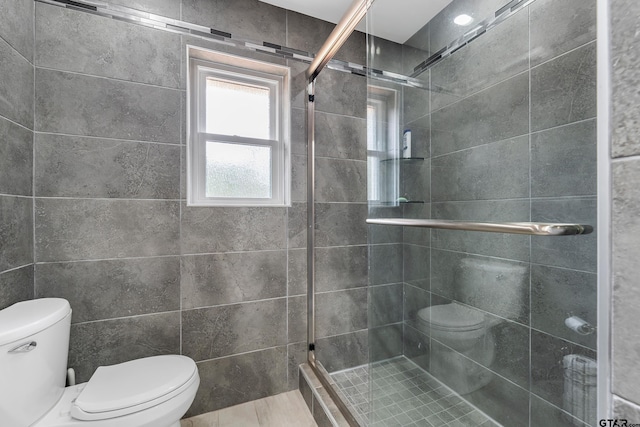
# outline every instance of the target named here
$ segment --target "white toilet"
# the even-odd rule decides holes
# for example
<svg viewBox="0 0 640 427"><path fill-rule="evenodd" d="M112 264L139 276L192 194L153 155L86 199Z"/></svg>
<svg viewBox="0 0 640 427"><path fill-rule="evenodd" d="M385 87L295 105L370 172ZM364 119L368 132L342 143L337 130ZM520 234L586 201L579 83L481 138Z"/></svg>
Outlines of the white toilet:
<svg viewBox="0 0 640 427"><path fill-rule="evenodd" d="M200 381L195 362L188 357L175 355L149 357L115 365L99 367L87 383L65 387L71 315L71 309L67 300L56 298L46 298L17 303L0 311L0 426L5 427L179 427L179 421L193 402Z"/></svg>
<svg viewBox="0 0 640 427"><path fill-rule="evenodd" d="M473 392L486 385L491 379L491 374L479 365L489 368L495 357L495 342L492 330L500 321L497 317L487 316L484 312L469 306L454 301L448 304L436 305L418 310L416 322L420 330L443 345L432 345L431 351L430 370L436 377L442 376L446 383L461 395ZM490 306L502 313L517 317L525 303L525 288L528 278L526 265L505 261L474 258L465 258L461 262L455 282L455 294L468 303L482 307Z"/></svg>

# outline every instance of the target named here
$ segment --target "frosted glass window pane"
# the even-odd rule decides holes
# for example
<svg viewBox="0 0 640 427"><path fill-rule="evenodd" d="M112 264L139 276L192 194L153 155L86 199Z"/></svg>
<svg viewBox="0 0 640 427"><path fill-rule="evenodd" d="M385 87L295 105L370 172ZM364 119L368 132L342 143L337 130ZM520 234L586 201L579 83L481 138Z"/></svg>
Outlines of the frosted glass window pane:
<svg viewBox="0 0 640 427"><path fill-rule="evenodd" d="M211 78L206 78L206 132L209 133L263 139L271 139L271 129L270 92L269 88Z"/></svg>
<svg viewBox="0 0 640 427"><path fill-rule="evenodd" d="M205 193L206 197L261 198L271 198L271 178L272 174L271 165L271 147L235 144L220 142L206 141L206 186Z"/></svg>

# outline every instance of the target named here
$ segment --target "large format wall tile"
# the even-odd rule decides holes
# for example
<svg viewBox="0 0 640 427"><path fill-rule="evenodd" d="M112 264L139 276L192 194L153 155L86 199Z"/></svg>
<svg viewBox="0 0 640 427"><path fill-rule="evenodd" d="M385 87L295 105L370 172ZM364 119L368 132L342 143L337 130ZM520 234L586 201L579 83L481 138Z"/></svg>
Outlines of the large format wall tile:
<svg viewBox="0 0 640 427"><path fill-rule="evenodd" d="M568 328L565 324L565 318L575 315L593 325L597 325L597 277L595 273L590 273L533 265L531 277L531 299L532 303L531 312L531 326L539 330L596 350L597 336L595 332L589 335L582 335Z"/></svg>
<svg viewBox="0 0 640 427"><path fill-rule="evenodd" d="M0 196L0 272L33 263L33 202L32 198L8 196Z"/></svg>
<svg viewBox="0 0 640 427"><path fill-rule="evenodd" d="M596 0L564 0L560 2L553 0L539 0L530 5L531 51L531 64L535 65L596 39Z"/></svg>
<svg viewBox="0 0 640 427"><path fill-rule="evenodd" d="M316 294L316 336L320 338L353 332L367 328L367 288L358 288L349 290L331 292Z"/></svg>
<svg viewBox="0 0 640 427"><path fill-rule="evenodd" d="M315 226L316 234L316 246L320 247L367 244L367 228L365 223L367 216L367 204L346 204L316 203L316 222Z"/></svg>
<svg viewBox="0 0 640 427"><path fill-rule="evenodd" d="M640 419L640 406L632 402L627 401L622 399L615 395L613 395L613 412L615 418L619 418L635 420Z"/></svg>
<svg viewBox="0 0 640 427"><path fill-rule="evenodd" d="M613 332L612 336L613 346L613 392L626 399L640 403L640 372L637 368L637 362L640 357L640 349L638 345L637 318L637 309L640 302L640 289L638 285L638 237L640 233L640 185L640 161L634 160L613 162L613 205L612 209L613 265Z"/></svg>
<svg viewBox="0 0 640 427"><path fill-rule="evenodd" d="M13 0L4 2L2 8L2 13L0 13L0 36L29 61L32 61L33 55L33 48L34 38L33 25L34 1L30 0Z"/></svg>
<svg viewBox="0 0 640 427"><path fill-rule="evenodd" d="M427 291L409 284L404 283L404 306L403 308L404 312L403 316L405 322L415 328L420 329L418 325L417 312L422 309L431 306L431 293Z"/></svg>
<svg viewBox="0 0 640 427"><path fill-rule="evenodd" d="M530 238L526 236L498 233L484 233L433 229L432 234L431 247L436 248L511 259L524 261L528 261L530 256ZM432 219L490 222L528 222L530 215L530 200L494 200L492 201L469 201L432 203Z"/></svg>
<svg viewBox="0 0 640 427"><path fill-rule="evenodd" d="M68 366L75 370L78 383L88 381L97 367L104 365L110 365L140 358L166 354L180 354L180 312L175 312L165 313L86 323L72 325Z"/></svg>
<svg viewBox="0 0 640 427"><path fill-rule="evenodd" d="M300 295L302 296L289 297L287 304L288 313L287 328L287 343L293 343L306 341L307 337L307 323L308 319L307 314L307 295Z"/></svg>
<svg viewBox="0 0 640 427"><path fill-rule="evenodd" d="M291 207L287 208L287 242L288 248L306 248L307 242L307 203L292 203Z"/></svg>
<svg viewBox="0 0 640 427"><path fill-rule="evenodd" d="M357 332L317 339L316 342L316 357L323 365L328 372L334 372L362 365L368 363L368 356L369 346L368 333L365 329Z"/></svg>
<svg viewBox="0 0 640 427"><path fill-rule="evenodd" d="M466 400L502 425L506 426L523 427L529 425L529 393L524 389L486 369L483 373L491 378L490 382L485 386L474 392L464 395ZM434 341L431 352L438 351Z"/></svg>
<svg viewBox="0 0 640 427"><path fill-rule="evenodd" d="M319 203L338 202L358 202L365 203L367 199L367 163L363 161L344 160L338 159L316 158L315 200Z"/></svg>
<svg viewBox="0 0 640 427"><path fill-rule="evenodd" d="M423 202L429 202L431 199L431 163L428 158L423 161L420 160L404 162L400 162L399 195L410 201ZM390 165L389 161L383 164ZM378 161L377 158L372 161Z"/></svg>
<svg viewBox="0 0 640 427"><path fill-rule="evenodd" d="M403 318L403 285L400 283L396 284L371 287L369 287L369 326L373 327L402 322Z"/></svg>
<svg viewBox="0 0 640 427"><path fill-rule="evenodd" d="M595 195L597 191L596 148L596 123L595 119L532 134L531 139L531 189L532 197L542 197L590 195Z"/></svg>
<svg viewBox="0 0 640 427"><path fill-rule="evenodd" d="M36 258L37 262L71 260L117 258L179 254L179 202L155 201L99 200L68 199L36 199Z"/></svg>
<svg viewBox="0 0 640 427"><path fill-rule="evenodd" d="M35 114L36 130L46 132L172 143L180 143L181 91L114 80L41 69L36 69L36 105Z"/></svg>
<svg viewBox="0 0 640 427"><path fill-rule="evenodd" d="M0 117L0 194L31 195L32 191L33 167L33 132L22 127L10 121Z"/></svg>
<svg viewBox="0 0 640 427"><path fill-rule="evenodd" d="M315 254L315 283L317 292L323 292L367 286L368 260L368 247L363 245L361 246L331 247L327 248L317 248Z"/></svg>
<svg viewBox="0 0 640 427"><path fill-rule="evenodd" d="M612 23L610 27L611 35L612 76L611 81L612 92L611 103L612 112L610 117L612 136L612 157L628 156L640 154L640 138L636 119L640 114L640 96L635 89L640 85L640 33L637 28L640 3L630 0L617 1L615 7L610 7L611 21Z"/></svg>
<svg viewBox="0 0 640 427"><path fill-rule="evenodd" d="M562 223L572 223L589 225L595 228L593 233L587 235L567 236L556 237L552 236L531 236L531 262L539 264L592 272L596 272L597 266L597 222L597 197L580 198L533 199L531 207L531 220L535 222Z"/></svg>
<svg viewBox="0 0 640 427"><path fill-rule="evenodd" d="M369 265L369 285L378 285L396 283L402 282L403 278L403 245L399 244L384 244L380 245L370 245L368 257Z"/></svg>
<svg viewBox="0 0 640 427"><path fill-rule="evenodd" d="M370 329L369 346L369 361L371 363L396 357L402 355L403 347L403 327L402 323L397 323L378 327L374 327Z"/></svg>
<svg viewBox="0 0 640 427"><path fill-rule="evenodd" d="M531 123L532 131L540 130L578 121L592 118L596 116L596 43L595 42L532 69L531 74Z"/></svg>
<svg viewBox="0 0 640 427"><path fill-rule="evenodd" d="M596 352L572 343L543 333L533 329L531 333L531 391L556 406L563 409L591 425L595 425L596 419L584 419L584 414L575 413L577 409L596 404L595 395L593 401L577 401L572 404L566 399L576 398L585 392L586 385L578 383L581 381L595 382L595 376L582 379L580 375L575 376L576 382L574 386L578 388L574 393L572 389L565 391L565 385L567 381L563 367L564 358L569 355L577 355L596 360Z"/></svg>
<svg viewBox="0 0 640 427"><path fill-rule="evenodd" d="M288 249L288 260L287 291L289 296L302 295L307 293L307 253L306 249Z"/></svg>
<svg viewBox="0 0 640 427"><path fill-rule="evenodd" d="M163 199L180 199L180 147L164 144L130 142L119 140L64 136L38 133L35 138L35 195L41 197L69 197Z"/></svg>
<svg viewBox="0 0 640 427"><path fill-rule="evenodd" d="M430 247L406 244L403 247L403 260L404 282L408 283L426 290L430 290Z"/></svg>
<svg viewBox="0 0 640 427"><path fill-rule="evenodd" d="M316 156L325 157L341 158L359 160L366 160L367 152L367 138L366 119L320 112L316 112L315 117L315 130ZM304 141L306 144L306 137Z"/></svg>
<svg viewBox="0 0 640 427"><path fill-rule="evenodd" d="M50 297L67 298L73 310L73 323L79 323L105 319L180 310L180 261L178 257L162 257L156 258L37 264L36 269L35 292L37 298Z"/></svg>
<svg viewBox="0 0 640 427"><path fill-rule="evenodd" d="M524 198L529 197L529 136L522 136L517 138L481 146L432 159L432 202L449 200L456 201L485 199L501 199Z"/></svg>
<svg viewBox="0 0 640 427"><path fill-rule="evenodd" d="M287 256L286 251L263 251L259 252L230 253L207 255L184 256L182 260L181 287L183 309L187 309L271 298L282 297L286 295L287 270Z"/></svg>
<svg viewBox="0 0 640 427"><path fill-rule="evenodd" d="M531 395L531 426L557 426L572 425L576 427L588 427L588 425L557 407L534 395Z"/></svg>
<svg viewBox="0 0 640 427"><path fill-rule="evenodd" d="M217 30L230 32L232 35L258 42L264 41L279 44L286 45L286 10L255 0L237 0L233 1L219 0L182 0L182 19L187 22L203 25Z"/></svg>
<svg viewBox="0 0 640 427"><path fill-rule="evenodd" d="M198 390L195 400L186 415L188 417L220 409L284 392L287 386L287 350L285 346L197 363L202 386Z"/></svg>
<svg viewBox="0 0 640 427"><path fill-rule="evenodd" d="M359 76L329 69L325 69L318 77L316 85L316 94L315 101L317 111L340 114L360 118L366 118L367 94L367 89L366 80Z"/></svg>
<svg viewBox="0 0 640 427"><path fill-rule="evenodd" d="M182 215L182 233L181 238L183 254L212 253L216 252L233 251L270 250L286 248L285 229L286 209L282 208L252 207L189 207L183 204Z"/></svg>
<svg viewBox="0 0 640 427"><path fill-rule="evenodd" d="M527 72L510 79L433 113L431 121L432 155L435 156L487 143L503 140L528 133L529 129L529 77Z"/></svg>
<svg viewBox="0 0 640 427"><path fill-rule="evenodd" d="M432 280L431 289L433 293L456 300L504 318L525 324L529 324L529 264L521 262L497 259L488 257L480 257L454 252L433 249L431 261ZM465 277L463 269L465 259L472 261L477 265L487 266L484 271L468 270L470 279L476 281L472 283L462 283Z"/></svg>
<svg viewBox="0 0 640 427"><path fill-rule="evenodd" d="M293 155L291 158L291 202L306 202L307 198L307 156Z"/></svg>
<svg viewBox="0 0 640 427"><path fill-rule="evenodd" d="M480 38L433 67L431 71L432 99L432 109L436 110L465 97L526 70L528 66L528 51L529 47L528 18L527 10L522 10L492 31L490 36Z"/></svg>
<svg viewBox="0 0 640 427"><path fill-rule="evenodd" d="M182 311L182 345L183 353L197 361L215 358L287 344L286 339L286 327L287 321L286 298L268 300Z"/></svg>
<svg viewBox="0 0 640 427"><path fill-rule="evenodd" d="M37 39L35 59L36 66L76 72L175 88L180 87L180 75L181 53L180 35L103 17L95 16L65 8L42 4L36 4L36 23Z"/></svg>
<svg viewBox="0 0 640 427"><path fill-rule="evenodd" d="M30 129L33 129L34 83L33 65L9 45L4 40L0 39L0 73L3 77L0 81L0 115L20 124Z"/></svg>
<svg viewBox="0 0 640 427"><path fill-rule="evenodd" d="M34 298L34 274L32 264L22 268L2 273L0 273L0 310L1 310L15 303L22 301L29 300Z"/></svg>

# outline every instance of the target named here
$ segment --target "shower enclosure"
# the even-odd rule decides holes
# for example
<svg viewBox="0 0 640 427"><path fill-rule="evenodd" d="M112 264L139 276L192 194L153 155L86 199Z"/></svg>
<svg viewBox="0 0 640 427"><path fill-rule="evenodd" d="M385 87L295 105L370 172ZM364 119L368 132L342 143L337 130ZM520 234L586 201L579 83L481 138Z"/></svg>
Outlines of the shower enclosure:
<svg viewBox="0 0 640 427"><path fill-rule="evenodd" d="M317 93L318 100L331 96L348 103L335 112L345 119L341 131L353 133L367 141L350 147L352 163L327 175L321 153L310 170L310 203L317 212L310 212L310 359L357 423L363 426L591 426L597 424L597 311L596 14L596 0L524 0L440 1L405 38L384 38L392 32L385 12L394 6L393 0L376 0L367 13L366 47L361 33L352 34L349 48L360 45L366 49L366 69L332 60L328 68L352 68L341 93ZM333 191L332 179L347 189L337 204L320 201ZM311 106L309 113L309 128L322 135L324 122ZM317 86L336 78L329 69L317 76Z"/></svg>

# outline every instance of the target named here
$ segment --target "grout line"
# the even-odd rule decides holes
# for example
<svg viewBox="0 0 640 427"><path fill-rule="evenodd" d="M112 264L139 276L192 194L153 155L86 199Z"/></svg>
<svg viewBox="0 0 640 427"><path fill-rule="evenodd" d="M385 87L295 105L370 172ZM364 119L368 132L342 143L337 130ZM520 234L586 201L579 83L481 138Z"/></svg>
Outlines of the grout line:
<svg viewBox="0 0 640 427"><path fill-rule="evenodd" d="M39 131L32 131L36 135L59 136L74 138L88 139L101 140L105 140L122 143L149 144L167 145L170 146L181 147L185 144L180 143L173 143L153 141L134 140L119 138L102 136L98 136L75 134L71 134L59 132Z"/></svg>
<svg viewBox="0 0 640 427"><path fill-rule="evenodd" d="M117 82L150 87L154 88L179 92L185 92L186 89L181 88L179 84L178 87L171 87L151 84L147 83L128 80L124 79L98 75L85 73L76 71L53 68L49 67L39 66L35 66L36 70L52 71L53 72L68 74L85 77L113 81Z"/></svg>
<svg viewBox="0 0 640 427"><path fill-rule="evenodd" d="M20 127L21 128L25 130L30 132L35 133L34 130L27 127L13 120L2 115L0 115L0 119L3 119L10 123ZM35 116L35 101L33 106L34 112L34 118ZM34 88L34 95L35 93L35 86ZM35 85L35 79L34 81L34 87ZM35 124L34 122L34 126L35 128Z"/></svg>
<svg viewBox="0 0 640 427"><path fill-rule="evenodd" d="M20 266L11 268L6 270L0 271L0 275L1 275L15 271L34 265L34 263L28 263L30 264L25 264Z"/></svg>
<svg viewBox="0 0 640 427"><path fill-rule="evenodd" d="M136 202L154 202L173 203L177 203L184 202L184 199L157 199L135 198L119 198L97 197L85 197L63 196L36 196L35 199L40 200L56 200L79 201L103 201Z"/></svg>
<svg viewBox="0 0 640 427"><path fill-rule="evenodd" d="M217 361L234 357L239 356L251 354L282 348L286 348L287 346L285 343L284 345L280 345L262 348L254 350L244 351L246 352L235 353L223 356L212 358L199 360L195 363L197 364L214 361Z"/></svg>

